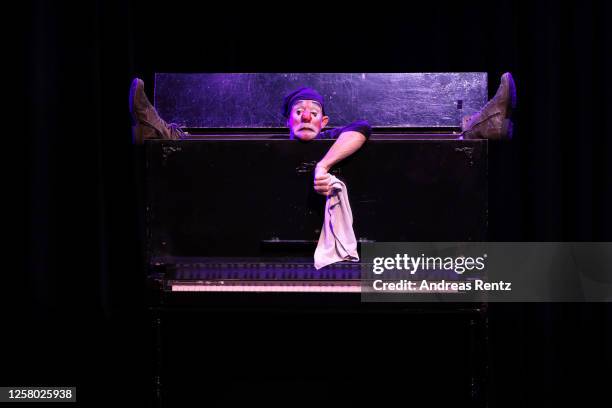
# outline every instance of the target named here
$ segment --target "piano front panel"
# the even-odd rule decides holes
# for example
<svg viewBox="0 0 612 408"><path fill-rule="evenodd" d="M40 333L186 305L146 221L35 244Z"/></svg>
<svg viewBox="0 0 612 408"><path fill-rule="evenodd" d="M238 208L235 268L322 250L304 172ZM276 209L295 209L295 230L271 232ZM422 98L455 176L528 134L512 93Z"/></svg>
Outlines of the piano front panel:
<svg viewBox="0 0 612 408"><path fill-rule="evenodd" d="M331 145L332 141L317 141L306 144L288 140L246 141L194 140L190 141L147 141L147 259L152 263L175 257L258 257L287 256L312 258L322 225L325 198L315 193L312 187L312 173L314 166ZM357 239L380 242L458 242L486 240L487 216L487 141L391 141L371 140L358 152L340 164L333 172L346 183L354 219L354 228Z"/></svg>

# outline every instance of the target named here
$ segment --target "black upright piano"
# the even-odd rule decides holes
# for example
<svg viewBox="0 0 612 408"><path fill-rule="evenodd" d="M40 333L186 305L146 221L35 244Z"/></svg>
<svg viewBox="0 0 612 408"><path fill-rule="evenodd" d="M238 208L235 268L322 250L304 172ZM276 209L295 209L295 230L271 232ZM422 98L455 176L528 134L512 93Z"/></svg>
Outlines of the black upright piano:
<svg viewBox="0 0 612 408"><path fill-rule="evenodd" d="M458 127L462 116L476 111L487 99L487 79L484 73L424 74L156 74L154 103L163 117L190 130L186 140L148 140L144 147L146 176L145 237L152 342L151 402L158 406L242 406L253 404L277 405L344 406L367 402L377 406L410 406L416 401L481 406L486 403L487 345L486 305L481 303L363 303L360 294L360 263L340 262L316 271L312 259L322 225L325 198L313 192L313 168L334 142L321 139L306 143L290 140L279 111L283 95L300 86L313 86L326 97L326 110L334 127L365 118L373 127L373 135L359 151L331 171L347 184L358 246L373 242L485 242L487 229L487 141L461 139Z"/></svg>

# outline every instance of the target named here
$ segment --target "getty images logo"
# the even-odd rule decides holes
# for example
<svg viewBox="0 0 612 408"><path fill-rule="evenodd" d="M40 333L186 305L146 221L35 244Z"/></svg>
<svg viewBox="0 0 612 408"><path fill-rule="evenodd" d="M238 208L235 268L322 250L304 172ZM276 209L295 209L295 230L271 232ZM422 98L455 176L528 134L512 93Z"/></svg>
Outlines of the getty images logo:
<svg viewBox="0 0 612 408"><path fill-rule="evenodd" d="M487 253L479 257L467 257L463 256L453 257L427 257L423 254L417 257L410 256L407 254L397 254L393 257L374 257L373 262L372 273L379 275L389 270L403 270L411 274L415 274L418 270L452 270L458 274L462 274L467 271L482 271L486 266Z"/></svg>

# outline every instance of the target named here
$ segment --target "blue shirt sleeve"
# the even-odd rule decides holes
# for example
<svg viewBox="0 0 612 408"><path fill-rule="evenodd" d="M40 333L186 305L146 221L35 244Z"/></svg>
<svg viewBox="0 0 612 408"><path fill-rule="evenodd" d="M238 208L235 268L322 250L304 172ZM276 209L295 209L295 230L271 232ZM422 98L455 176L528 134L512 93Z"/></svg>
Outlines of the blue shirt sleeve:
<svg viewBox="0 0 612 408"><path fill-rule="evenodd" d="M371 127L367 121L361 120L352 123L346 126L340 128L336 128L324 131L320 133L317 137L319 139L335 139L339 137L341 133L349 131L354 131L358 132L362 134L367 138L369 138L371 134Z"/></svg>

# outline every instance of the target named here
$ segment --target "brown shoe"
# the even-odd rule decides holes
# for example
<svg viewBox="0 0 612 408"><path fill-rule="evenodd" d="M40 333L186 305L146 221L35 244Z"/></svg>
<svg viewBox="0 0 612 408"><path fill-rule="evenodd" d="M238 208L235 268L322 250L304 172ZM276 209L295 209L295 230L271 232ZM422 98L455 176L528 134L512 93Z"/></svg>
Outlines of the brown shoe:
<svg viewBox="0 0 612 408"><path fill-rule="evenodd" d="M173 123L168 124L161 118L154 107L149 101L145 93L143 80L136 78L132 82L130 89L130 112L132 116L134 124L132 127L133 139L133 144L143 144L145 139L165 139L176 140L185 138L188 134L181 130L179 126Z"/></svg>
<svg viewBox="0 0 612 408"><path fill-rule="evenodd" d="M469 139L476 139L480 138L491 139L511 139L513 130L513 124L510 119L512 112L516 107L516 87L512 75L508 72L502 75L500 85L494 97L479 111L469 116L465 116L462 121L462 127L464 138Z"/></svg>

